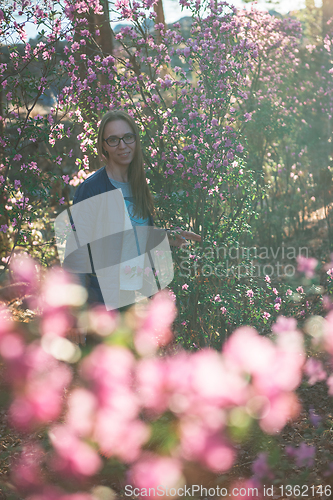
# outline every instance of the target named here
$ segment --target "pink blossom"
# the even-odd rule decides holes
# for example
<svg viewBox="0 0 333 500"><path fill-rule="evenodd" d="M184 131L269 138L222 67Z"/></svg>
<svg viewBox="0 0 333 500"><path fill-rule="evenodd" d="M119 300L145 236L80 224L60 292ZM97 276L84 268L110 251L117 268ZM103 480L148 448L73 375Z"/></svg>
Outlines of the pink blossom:
<svg viewBox="0 0 333 500"><path fill-rule="evenodd" d="M158 347L167 344L171 341L172 337L171 325L176 315L176 309L174 303L170 298L167 292L160 292L154 296L154 297L148 306L146 316L136 332L134 341L137 351L142 355L154 353Z"/></svg>
<svg viewBox="0 0 333 500"><path fill-rule="evenodd" d="M122 347L110 346L101 344L95 348L93 352L83 360L81 367L83 378L89 381L90 386L98 400L99 404L102 406L118 408L121 413L129 415L132 417L136 416L138 409L138 404L134 395L130 389L133 379L134 357L130 351Z"/></svg>
<svg viewBox="0 0 333 500"><path fill-rule="evenodd" d="M158 498L157 490L158 486L163 485L163 487L169 489L177 487L182 483L182 471L180 461L175 458L159 456L151 453L146 453L133 465L129 471L128 478L128 483L141 490L144 488L150 493L150 498ZM153 493L155 490L155 496Z"/></svg>
<svg viewBox="0 0 333 500"><path fill-rule="evenodd" d="M186 460L199 462L209 469L215 472L221 472L230 469L235 459L235 452L229 443L223 438L219 432L215 432L208 429L201 424L195 422L184 420L181 425L181 453Z"/></svg>
<svg viewBox="0 0 333 500"><path fill-rule="evenodd" d="M113 333L118 325L118 314L114 311L106 311L105 306L96 306L88 311L88 318L89 326L94 332L103 337L105 337Z"/></svg>
<svg viewBox="0 0 333 500"><path fill-rule="evenodd" d="M265 277L265 281L268 283L272 282L271 281L270 277L267 275Z"/></svg>
<svg viewBox="0 0 333 500"><path fill-rule="evenodd" d="M75 476L80 478L82 476L91 476L97 473L97 471L102 467L102 461L95 450L72 433L71 429L63 425L58 425L50 429L49 436L56 453L52 458L52 468L64 476Z"/></svg>
<svg viewBox="0 0 333 500"><path fill-rule="evenodd" d="M331 311L326 317L326 321L324 322L323 329L323 336L325 348L332 356L333 354L333 311Z"/></svg>
<svg viewBox="0 0 333 500"><path fill-rule="evenodd" d="M185 283L185 284L182 285L182 290L187 290L189 287L189 285Z"/></svg>
<svg viewBox="0 0 333 500"><path fill-rule="evenodd" d="M65 184L68 184L69 180L69 175L63 175L62 178L63 179Z"/></svg>
<svg viewBox="0 0 333 500"><path fill-rule="evenodd" d="M265 409L264 407L264 412L260 420L260 426L264 432L271 434L281 431L288 421L298 415L300 410L300 406L297 398L295 394L290 392L284 392L269 401L269 403Z"/></svg>
<svg viewBox="0 0 333 500"><path fill-rule="evenodd" d="M246 294L248 297L252 298L254 295L254 293L252 289L251 289L247 291Z"/></svg>
<svg viewBox="0 0 333 500"><path fill-rule="evenodd" d="M213 350L208 349L204 349L194 353L191 357L190 363L191 367L191 385L199 400L201 400L201 405L205 402L210 405L244 404L247 393L247 384L241 373L237 371L230 356L230 352L223 350L224 356Z"/></svg>
<svg viewBox="0 0 333 500"><path fill-rule="evenodd" d="M39 269L37 263L27 254L23 253L14 256L11 261L10 267L13 273L14 280L19 283L20 282L24 282L26 292L32 292L36 289L38 281L38 277Z"/></svg>
<svg viewBox="0 0 333 500"><path fill-rule="evenodd" d="M291 289L287 289L286 293L287 297L289 294L289 296L293 294L291 293L293 293Z"/></svg>
<svg viewBox="0 0 333 500"><path fill-rule="evenodd" d="M72 391L68 403L68 411L66 417L66 424L71 430L71 432L79 436L87 436L92 433L94 422L95 412L97 408L97 402L93 393L83 388L77 388Z"/></svg>
<svg viewBox="0 0 333 500"><path fill-rule="evenodd" d="M16 363L21 365L18 370L13 382L18 379L17 378L21 370L22 383L25 384L19 390L10 407L9 412L11 422L18 428L25 431L31 429L40 424L45 423L57 418L62 410L63 398L63 392L65 388L69 383L71 379L71 373L68 367L60 363L44 351L40 346L31 344L21 357L24 359L16 358Z"/></svg>
<svg viewBox="0 0 333 500"><path fill-rule="evenodd" d="M287 318L283 316L279 316L277 319L276 323L272 325L272 331L277 334L284 332L291 332L297 330L297 320L293 318Z"/></svg>
<svg viewBox="0 0 333 500"><path fill-rule="evenodd" d="M227 310L223 305L220 309L223 315L224 314L228 311Z"/></svg>
<svg viewBox="0 0 333 500"><path fill-rule="evenodd" d="M126 275L130 274L132 270L131 266L128 265L124 267L124 272Z"/></svg>
<svg viewBox="0 0 333 500"><path fill-rule="evenodd" d="M126 418L125 413L118 412L114 412L109 409L102 409L97 412L95 429L93 434L94 438L100 446L100 450L102 454L108 457L116 457L126 463L130 463L138 459L142 451L141 448L150 436L149 427L140 420Z"/></svg>
<svg viewBox="0 0 333 500"><path fill-rule="evenodd" d="M169 373L169 365L165 360L159 359L143 359L137 364L136 375L138 389L142 403L142 405L155 413L161 413L167 409L169 403L170 389L168 377ZM183 373L184 373L186 369L184 364Z"/></svg>
<svg viewBox="0 0 333 500"><path fill-rule="evenodd" d="M303 287L300 286L296 288L296 291L299 293L304 293L304 291Z"/></svg>
<svg viewBox="0 0 333 500"><path fill-rule="evenodd" d="M309 358L306 363L304 368L305 374L309 377L308 381L309 385L313 385L317 382L324 381L327 377L327 375L323 368L321 361L317 360L313 358Z"/></svg>
<svg viewBox="0 0 333 500"><path fill-rule="evenodd" d="M2 232L6 233L9 228L7 224L3 224L5 225L1 225L0 228L0 232Z"/></svg>
<svg viewBox="0 0 333 500"><path fill-rule="evenodd" d="M269 314L271 313L265 312L264 311L263 315L262 315L265 320L269 319L271 315Z"/></svg>
<svg viewBox="0 0 333 500"><path fill-rule="evenodd" d="M73 319L67 310L61 309L56 309L46 310L41 320L40 329L41 327L41 333L45 336L56 336L65 337L70 329L73 327Z"/></svg>
<svg viewBox="0 0 333 500"><path fill-rule="evenodd" d="M301 255L299 255L296 260L298 265L297 269L300 273L304 273L306 277L307 278L311 278L314 276L316 267L317 267L318 263L317 259L313 258L307 258Z"/></svg>
<svg viewBox="0 0 333 500"><path fill-rule="evenodd" d="M36 443L25 445L21 454L11 467L11 477L16 487L20 491L26 493L40 488L43 483L43 479L41 469L41 464L44 452L42 448Z"/></svg>
<svg viewBox="0 0 333 500"><path fill-rule="evenodd" d="M185 47L183 51L185 57L189 57L191 52L191 51L189 47Z"/></svg>
<svg viewBox="0 0 333 500"><path fill-rule="evenodd" d="M63 197L59 199L59 204L61 205L65 203L65 198Z"/></svg>

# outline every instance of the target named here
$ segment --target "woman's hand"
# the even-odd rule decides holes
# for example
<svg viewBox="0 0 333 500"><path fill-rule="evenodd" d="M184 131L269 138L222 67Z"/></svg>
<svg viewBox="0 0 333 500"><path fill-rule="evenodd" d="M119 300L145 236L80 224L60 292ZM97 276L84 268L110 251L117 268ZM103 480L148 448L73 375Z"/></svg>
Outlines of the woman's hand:
<svg viewBox="0 0 333 500"><path fill-rule="evenodd" d="M168 231L168 235L169 243L172 246L180 247L184 244L188 244L187 241L188 240L200 242L201 240L201 236L195 233L194 232L181 230L179 229L180 230L176 230Z"/></svg>

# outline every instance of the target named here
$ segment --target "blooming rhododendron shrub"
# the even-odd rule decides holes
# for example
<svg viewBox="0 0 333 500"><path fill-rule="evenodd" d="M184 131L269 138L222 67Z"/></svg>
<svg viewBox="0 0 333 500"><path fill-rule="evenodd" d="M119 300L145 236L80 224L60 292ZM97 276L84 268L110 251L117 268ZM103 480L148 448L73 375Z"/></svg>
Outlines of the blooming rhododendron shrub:
<svg viewBox="0 0 333 500"><path fill-rule="evenodd" d="M224 250L237 247L248 238L251 247L250 227L255 227L253 216L258 209L256 196L261 195L260 210L264 211L262 158L269 158L266 170L274 174L279 192L285 191L284 184L296 183L292 191L310 189L311 177L303 185L305 175L288 166L285 179L276 179L280 169L275 151L281 144L286 155L291 155L290 130L298 130L298 124L310 104L309 93L318 87L319 74L312 78L306 66L302 67L304 86L298 86L293 66L300 65L301 27L294 19L281 19L255 11L238 11L224 2L180 2L192 10L192 18L187 36L179 23L168 27L154 23L155 15L152 2L116 2L110 12L112 20L126 21L114 35L114 46L110 53L104 49L97 20L103 18L104 6L98 1L67 1L63 3L44 2L39 5L29 1L1 9L1 80L3 87L0 100L1 159L0 188L2 194L0 212L0 236L4 244L2 258L6 267L16 245L23 246L46 264L55 260L50 221L72 197L74 188L100 166L95 148L98 123L103 113L116 107L125 108L140 126L148 181L154 195L157 210L156 225L193 229L202 235L202 243L195 250L190 247L174 251L176 275L173 285L179 311L178 338L187 347L221 345L223 337L216 334L221 329L226 337L234 328L249 321L259 328L262 317L269 325L285 306L262 283L263 275L252 275L250 258L242 256L230 260ZM253 306L250 317L242 306L247 289L260 289L260 303L266 302L257 314ZM324 85L318 90L325 114L329 108L330 90L327 76ZM28 22L36 23L40 33L35 41L26 42L24 30ZM297 89L295 108L289 104L295 100L289 94L289 88ZM325 37L325 52L331 52L330 37ZM300 148L299 158L306 156L304 148ZM265 234L274 234L269 227ZM214 297L223 297L220 304ZM14 17L21 13L19 23ZM302 117L298 109L303 106Z"/></svg>
<svg viewBox="0 0 333 500"><path fill-rule="evenodd" d="M272 438L300 413L301 404L296 393L304 377L311 377L311 384L327 379L328 373L312 358L306 359L304 336L294 319L279 317L271 336L264 337L251 327L238 328L230 337L221 351L206 348L193 353L179 349L162 354L171 339L162 333L170 327L174 316L174 299L168 291L159 292L148 305L137 304L121 316L109 312L109 332L105 332L105 313L99 309L84 311L84 298L60 269L54 269L46 276L33 322L26 327L13 321L5 308L1 309L0 353L6 391L9 420L13 427L29 437L19 456L12 462L11 481L18 494L30 500L37 498L94 498L96 485L102 480L106 491L115 490L120 494L139 489L139 496L145 496L144 489L150 490L156 499L159 486L169 490L197 484L198 478L216 487L230 487L228 473L237 462L240 447L255 434L257 442L265 443L265 434ZM85 317L89 335L94 335L95 347L73 345L66 332L53 330L52 323L43 323L44 315L59 315L59 310L72 317L72 324L79 324ZM279 478L278 472L272 467L269 451L262 451L253 463L253 476L234 483L252 485L260 490L265 481ZM299 468L313 467L316 450L314 446L303 442L286 448L286 459ZM308 345L313 336L313 349L327 349L330 355L330 337L332 318L330 313L322 322L321 331L309 326ZM51 301L53 285L61 281L64 294L61 302ZM222 473L225 477L225 483L216 482ZM32 437L37 434L44 437L35 442ZM37 276L29 276L30 282L37 282ZM160 326L156 321L157 312L160 318ZM33 308L33 296L28 299Z"/></svg>

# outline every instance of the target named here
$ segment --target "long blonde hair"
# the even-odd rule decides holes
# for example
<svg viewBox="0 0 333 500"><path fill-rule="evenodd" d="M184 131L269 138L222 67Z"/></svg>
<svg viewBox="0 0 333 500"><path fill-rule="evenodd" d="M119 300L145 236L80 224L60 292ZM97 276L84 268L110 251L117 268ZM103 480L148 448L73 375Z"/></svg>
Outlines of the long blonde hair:
<svg viewBox="0 0 333 500"><path fill-rule="evenodd" d="M97 144L97 148L100 159L108 158L108 153L103 147L103 138L105 126L109 122L117 120L123 120L128 123L136 137L136 144L134 157L129 166L128 173L128 178L131 188L134 201L134 215L144 218L146 218L154 214L154 205L152 196L147 183L143 163L143 157L139 131L137 124L131 116L124 110L113 110L108 112L103 116L99 126Z"/></svg>

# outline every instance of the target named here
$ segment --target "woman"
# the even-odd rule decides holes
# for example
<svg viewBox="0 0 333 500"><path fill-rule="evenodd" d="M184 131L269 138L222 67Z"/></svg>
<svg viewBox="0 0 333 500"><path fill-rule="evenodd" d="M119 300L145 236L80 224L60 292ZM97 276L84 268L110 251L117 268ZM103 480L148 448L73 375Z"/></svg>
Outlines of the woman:
<svg viewBox="0 0 333 500"><path fill-rule="evenodd" d="M150 296L160 288L154 274L156 262L152 256L152 249L158 248L167 251L165 231L154 227L152 216L154 212L153 199L148 187L144 170L142 152L138 127L132 117L122 110L113 110L104 115L99 126L97 147L100 160L105 165L84 181L78 188L74 197L72 211L76 232L81 246L87 244L88 266L86 262L81 268L90 272L80 273L80 281L88 288L88 303L104 303L108 309L124 309L141 298ZM198 241L202 240L200 236L192 232L181 230L177 232L168 230L167 237L171 245L179 246L188 239Z"/></svg>

